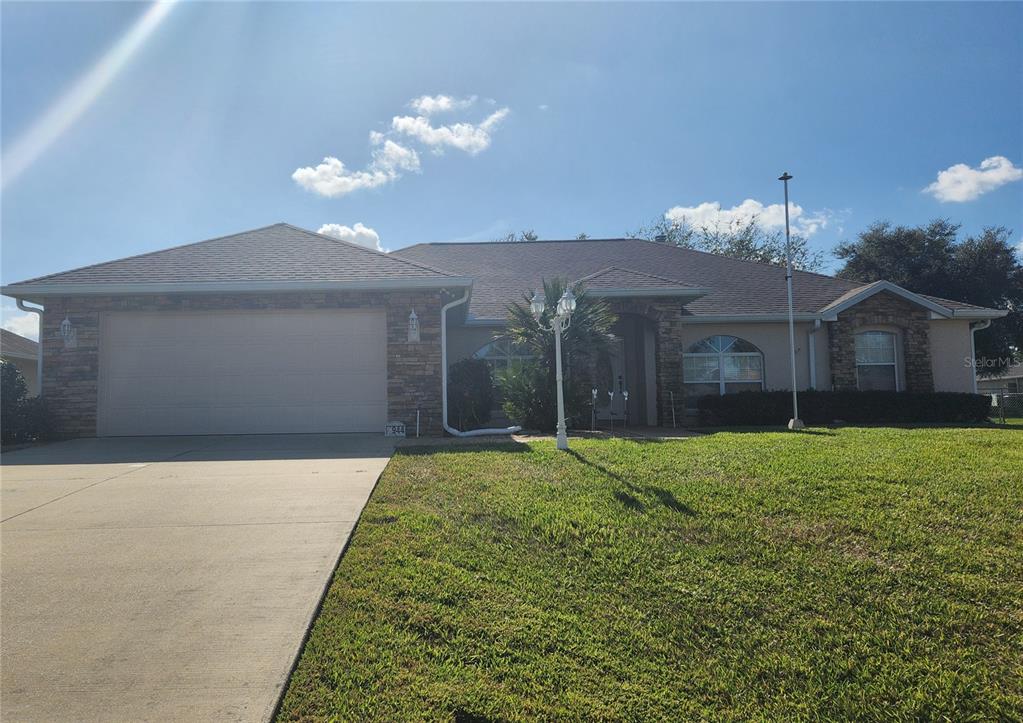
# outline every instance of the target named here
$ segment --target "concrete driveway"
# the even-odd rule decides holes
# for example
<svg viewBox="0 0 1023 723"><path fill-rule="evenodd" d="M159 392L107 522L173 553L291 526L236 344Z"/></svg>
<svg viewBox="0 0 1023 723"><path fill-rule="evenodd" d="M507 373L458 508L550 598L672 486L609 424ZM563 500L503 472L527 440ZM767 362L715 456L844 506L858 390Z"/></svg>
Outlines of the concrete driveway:
<svg viewBox="0 0 1023 723"><path fill-rule="evenodd" d="M0 667L0 717L4 720L264 720L271 715L308 625L346 541L393 449L380 435L277 435L242 437L127 438L78 440L3 454L0 493Z"/></svg>

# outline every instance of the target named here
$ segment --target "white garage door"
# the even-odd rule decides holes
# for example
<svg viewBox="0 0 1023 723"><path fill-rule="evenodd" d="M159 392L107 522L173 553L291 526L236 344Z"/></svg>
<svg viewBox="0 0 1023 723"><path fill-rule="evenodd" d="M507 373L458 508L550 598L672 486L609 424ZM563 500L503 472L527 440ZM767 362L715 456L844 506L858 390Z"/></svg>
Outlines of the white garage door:
<svg viewBox="0 0 1023 723"><path fill-rule="evenodd" d="M101 320L98 416L99 436L147 435L293 433L320 432L382 432L386 419L386 320L383 310L329 310L325 311L287 311L108 313Z"/></svg>

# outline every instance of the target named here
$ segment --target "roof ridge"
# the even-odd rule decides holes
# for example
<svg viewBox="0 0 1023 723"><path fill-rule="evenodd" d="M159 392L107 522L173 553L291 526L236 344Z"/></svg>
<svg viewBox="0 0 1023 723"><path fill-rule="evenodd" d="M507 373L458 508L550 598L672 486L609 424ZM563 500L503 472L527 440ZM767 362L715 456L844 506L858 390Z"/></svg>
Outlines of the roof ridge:
<svg viewBox="0 0 1023 723"><path fill-rule="evenodd" d="M609 242L623 242L635 239L627 237L611 237L607 238L565 239L543 239L510 241L504 240L469 241L444 241L422 242L408 246L396 250L396 252L403 251L421 246L455 246L502 245L507 246L533 244L564 243Z"/></svg>
<svg viewBox="0 0 1023 723"><path fill-rule="evenodd" d="M317 231L313 231L285 222L273 225L281 225L307 234L315 237L346 245L353 248L389 259L444 275L454 277L459 276L452 272L403 258L346 240L324 234Z"/></svg>
<svg viewBox="0 0 1023 723"><path fill-rule="evenodd" d="M622 271L644 277L651 278L685 287L693 287L693 285L679 280L666 277L616 265L613 265L576 280L580 282L597 277L611 271Z"/></svg>
<svg viewBox="0 0 1023 723"><path fill-rule="evenodd" d="M50 278L75 272L146 257L158 254L231 238L240 235L262 231L281 225L288 225L281 222L273 224L193 242L185 243L170 247L132 255L116 259L89 264L12 283L7 286L18 286L45 280Z"/></svg>

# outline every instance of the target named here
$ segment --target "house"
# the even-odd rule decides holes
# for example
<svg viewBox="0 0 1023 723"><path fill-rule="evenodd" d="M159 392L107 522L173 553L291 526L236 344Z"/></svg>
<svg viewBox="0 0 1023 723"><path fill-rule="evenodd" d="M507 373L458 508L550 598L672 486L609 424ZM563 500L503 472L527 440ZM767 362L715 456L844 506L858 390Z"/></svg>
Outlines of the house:
<svg viewBox="0 0 1023 723"><path fill-rule="evenodd" d="M978 378L977 383L979 393L992 394L1007 393L1018 394L1023 393L1023 370L1011 370L1003 375L995 377Z"/></svg>
<svg viewBox="0 0 1023 723"><path fill-rule="evenodd" d="M20 371L28 389L28 395L33 396L38 395L39 389L38 361L39 357L39 343L4 329L0 329L0 358L11 363Z"/></svg>
<svg viewBox="0 0 1023 723"><path fill-rule="evenodd" d="M616 411L639 423L665 423L703 394L790 386L784 269L633 239L418 245L388 255L286 224L276 225L19 282L2 288L3 294L42 306L43 392L65 435L115 435L381 431L392 420L429 435L443 432L445 366L465 356L485 357L497 366L521 355L500 338L507 305L553 277L565 278L608 300L619 316L613 353L600 368L598 386L630 392L629 408ZM975 389L970 359L973 332L1006 312L916 294L885 282L862 284L798 271L795 280L798 387L970 391Z"/></svg>

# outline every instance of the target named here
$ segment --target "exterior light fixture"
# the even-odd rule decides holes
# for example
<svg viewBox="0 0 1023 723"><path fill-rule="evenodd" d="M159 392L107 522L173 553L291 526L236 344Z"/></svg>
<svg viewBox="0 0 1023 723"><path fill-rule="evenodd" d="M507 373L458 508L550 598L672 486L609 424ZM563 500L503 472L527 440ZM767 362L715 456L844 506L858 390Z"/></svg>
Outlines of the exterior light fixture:
<svg viewBox="0 0 1023 723"><path fill-rule="evenodd" d="M67 315L60 325L60 335L63 340L65 348L73 348L76 346L77 336L77 331L73 326Z"/></svg>
<svg viewBox="0 0 1023 723"><path fill-rule="evenodd" d="M535 291L530 304L531 313L539 320L539 318L543 313L545 309L545 302L540 293Z"/></svg>
<svg viewBox="0 0 1023 723"><path fill-rule="evenodd" d="M540 291L535 291L530 304L531 311L538 324L543 328L551 330L555 333L555 352L557 395L557 410L558 414L556 447L561 450L568 450L568 445L564 406L563 377L561 351L561 334L569 328L572 314L576 308L577 304L576 298L570 289L566 289L557 304L555 313L548 324L542 324L541 318L546 306L545 301Z"/></svg>
<svg viewBox="0 0 1023 723"><path fill-rule="evenodd" d="M420 342L420 328L419 319L413 307L410 313L408 321L408 342Z"/></svg>

